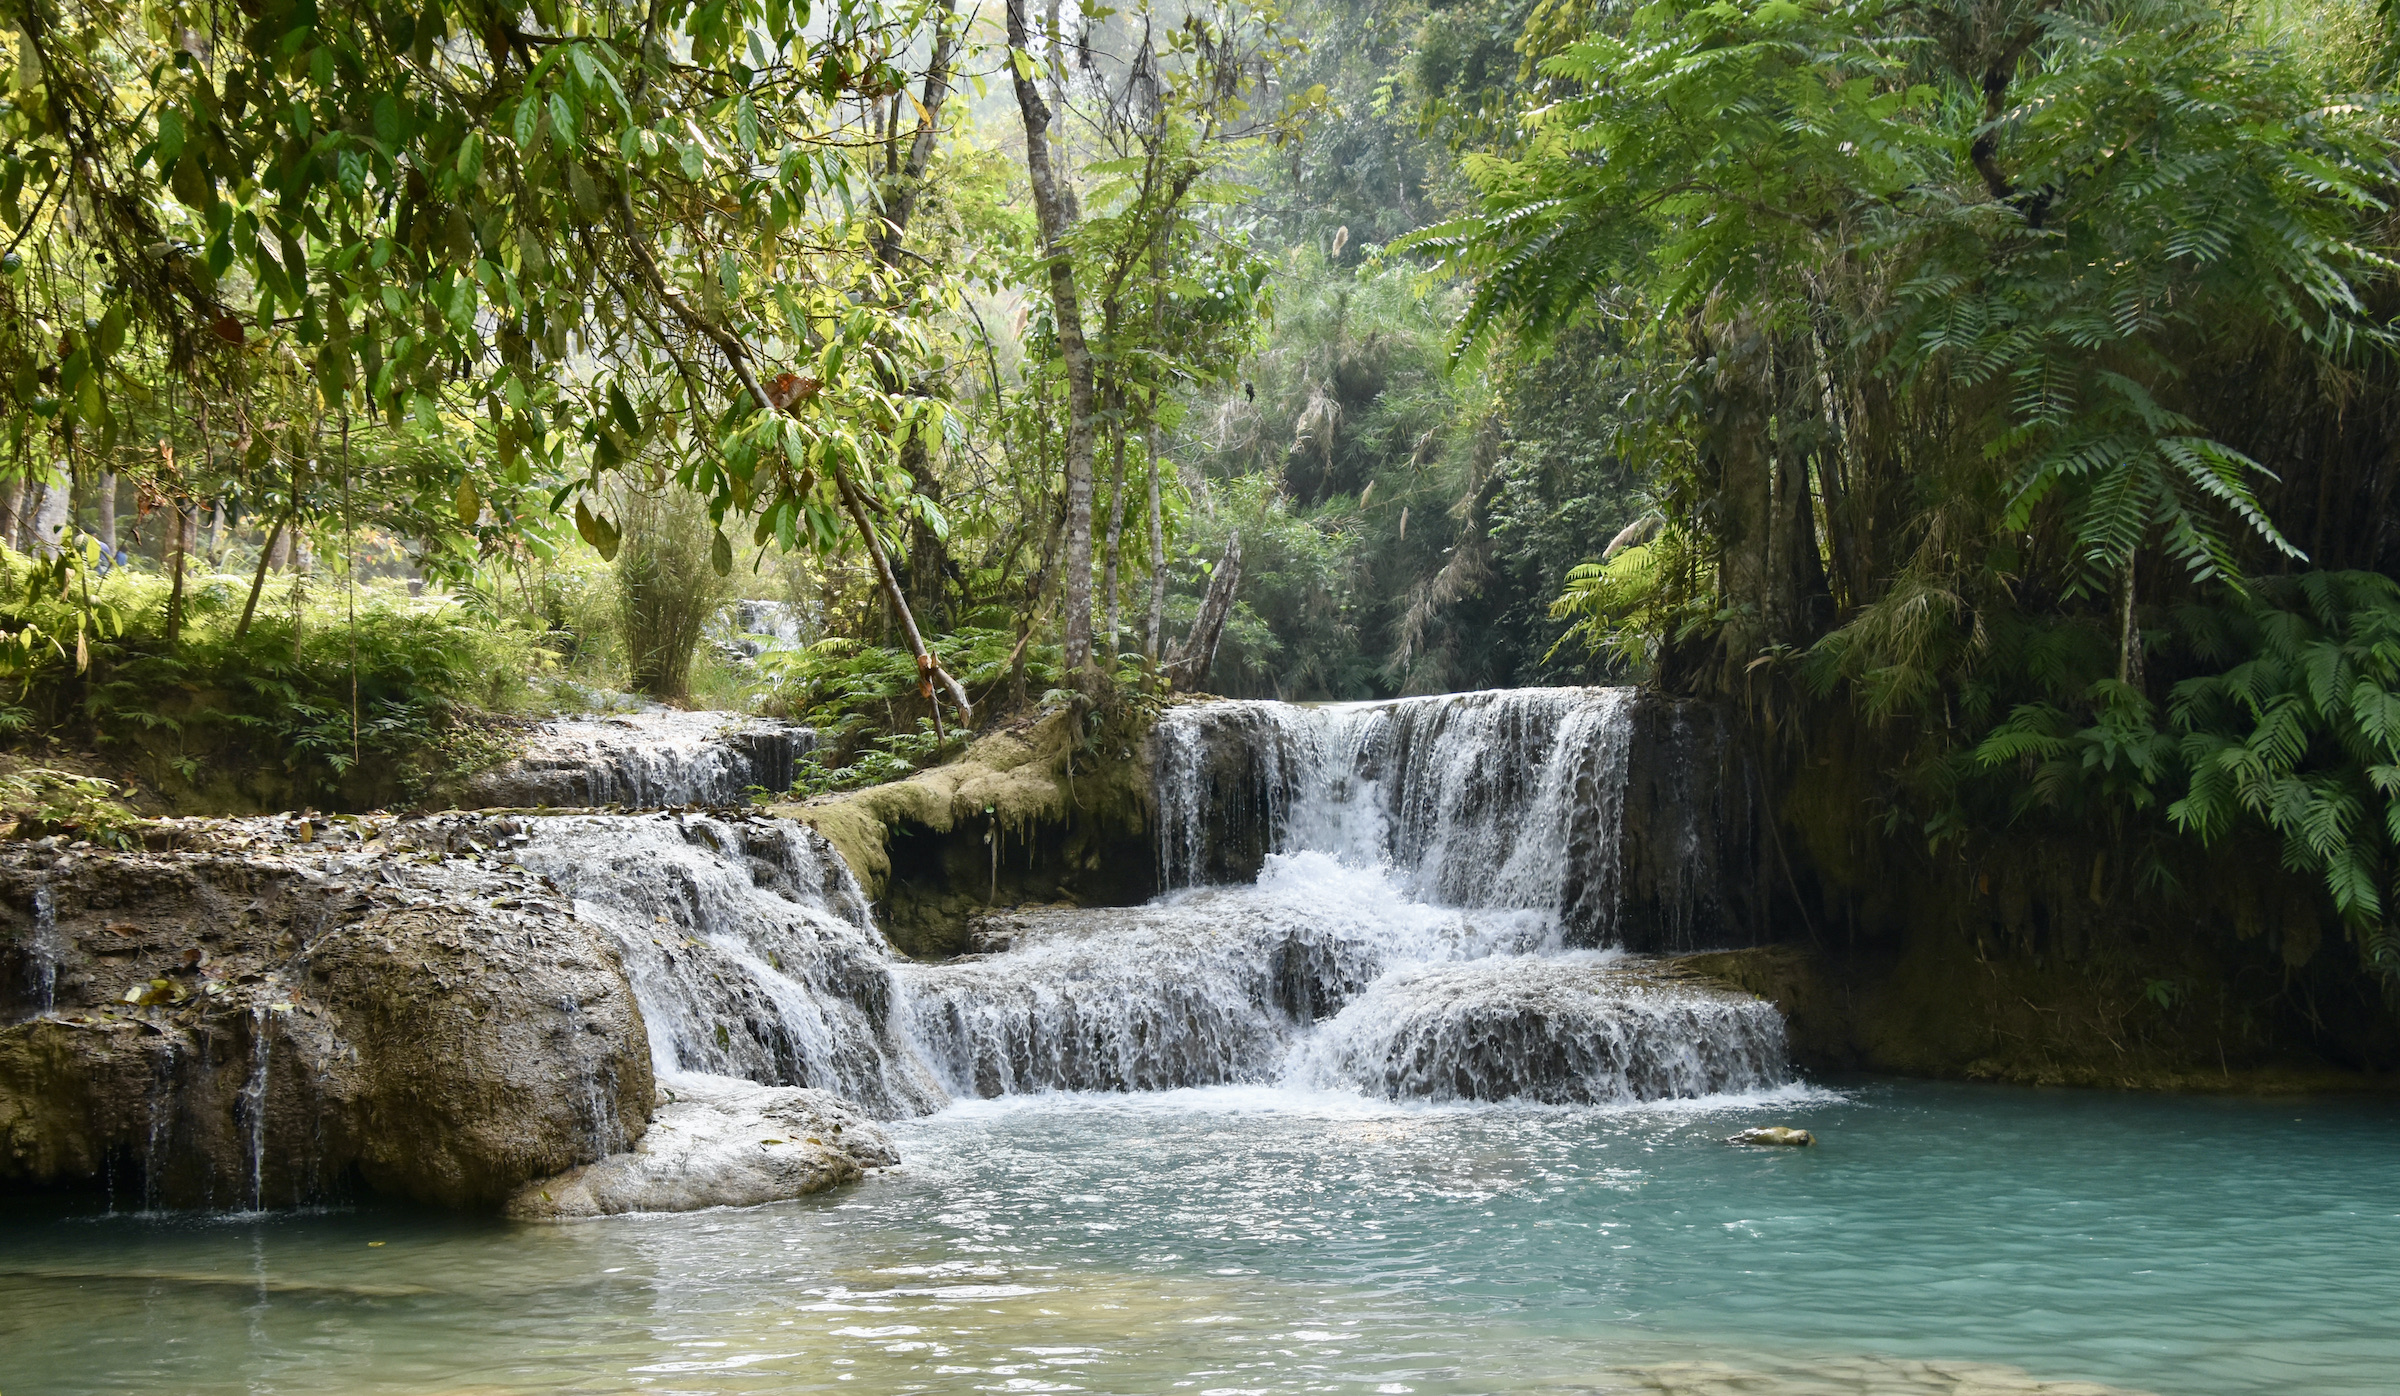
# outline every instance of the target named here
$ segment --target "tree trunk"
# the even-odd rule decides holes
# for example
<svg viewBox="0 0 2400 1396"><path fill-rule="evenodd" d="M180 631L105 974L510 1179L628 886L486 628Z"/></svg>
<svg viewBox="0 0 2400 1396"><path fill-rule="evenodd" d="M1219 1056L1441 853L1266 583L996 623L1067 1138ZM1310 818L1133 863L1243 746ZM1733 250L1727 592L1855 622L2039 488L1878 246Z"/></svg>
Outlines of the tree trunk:
<svg viewBox="0 0 2400 1396"><path fill-rule="evenodd" d="M1146 443L1149 459L1148 482L1148 511L1151 581L1151 592L1145 648L1145 653L1154 663L1160 658L1167 579L1164 540L1155 389L1152 391L1150 409L1150 419L1146 425Z"/></svg>
<svg viewBox="0 0 2400 1396"><path fill-rule="evenodd" d="M44 556L56 556L67 540L70 521L69 505L70 493L66 482L44 481L40 483L38 504L33 513L33 524L28 550Z"/></svg>
<svg viewBox="0 0 2400 1396"><path fill-rule="evenodd" d="M1228 535L1226 550L1215 569L1193 628L1167 673L1175 689L1193 693L1206 683L1221 640L1223 628L1232 608L1241 572L1241 554L1238 530Z"/></svg>
<svg viewBox="0 0 2400 1396"><path fill-rule="evenodd" d="M113 558L118 545L117 509L118 477L114 471L103 471L97 477L94 502L96 507L97 521L96 534Z"/></svg>
<svg viewBox="0 0 2400 1396"><path fill-rule="evenodd" d="M22 543L22 525L26 515L28 481L25 475L20 474L0 489L0 540L12 548L20 548Z"/></svg>
<svg viewBox="0 0 2400 1396"><path fill-rule="evenodd" d="M1070 681L1089 685L1092 665L1092 517L1095 434L1094 366L1084 335L1072 263L1065 241L1073 219L1053 163L1048 132L1052 114L1030 74L1031 45L1026 16L1026 0L1007 0L1007 32L1014 85L1025 135L1029 183L1045 250L1056 331L1067 380L1069 425L1065 457L1066 511L1062 581L1064 664Z"/></svg>
<svg viewBox="0 0 2400 1396"><path fill-rule="evenodd" d="M942 0L919 105L920 117L905 157L893 149L893 167L882 188L883 220L872 241L878 264L895 271L901 263L906 237L937 143L940 114L950 88L951 65L955 52L955 0ZM949 560L945 543L918 519L912 517L908 524L907 603L915 614L938 627ZM943 495L941 480L933 469L927 444L913 428L901 445L900 462L918 493L939 503ZM903 385L894 376L886 378L886 389L898 393ZM893 112L896 126L898 97Z"/></svg>
<svg viewBox="0 0 2400 1396"><path fill-rule="evenodd" d="M284 521L278 520L270 531L262 546L259 560L245 606L233 636L237 643L245 636L253 621L271 559L280 541L284 528Z"/></svg>
<svg viewBox="0 0 2400 1396"><path fill-rule="evenodd" d="M1114 433L1114 460L1102 578L1106 623L1107 650L1103 662L1113 670L1119 648L1120 620L1119 576L1124 515L1123 498L1126 473L1126 439L1121 419ZM1121 393L1118 404L1121 418Z"/></svg>
<svg viewBox="0 0 2400 1396"><path fill-rule="evenodd" d="M1716 512L1719 535L1718 601L1725 618L1720 635L1719 688L1725 693L1740 693L1753 662L1778 634L1783 608L1776 584L1777 536L1774 514L1773 456L1769 448L1767 380L1771 372L1763 336L1745 322L1728 325L1704 351L1714 350L1704 453L1716 479Z"/></svg>
<svg viewBox="0 0 2400 1396"><path fill-rule="evenodd" d="M2138 552L2128 554L2122 574L2119 604L2119 651L2118 680L2139 691L2146 687L2144 658L2139 630L2136 621L2137 583L2136 565Z"/></svg>
<svg viewBox="0 0 2400 1396"><path fill-rule="evenodd" d="M167 645L173 646L179 642L184 607L186 560L196 532L196 512L192 506L177 501L172 507L173 528L172 549L172 580L166 615L165 638Z"/></svg>

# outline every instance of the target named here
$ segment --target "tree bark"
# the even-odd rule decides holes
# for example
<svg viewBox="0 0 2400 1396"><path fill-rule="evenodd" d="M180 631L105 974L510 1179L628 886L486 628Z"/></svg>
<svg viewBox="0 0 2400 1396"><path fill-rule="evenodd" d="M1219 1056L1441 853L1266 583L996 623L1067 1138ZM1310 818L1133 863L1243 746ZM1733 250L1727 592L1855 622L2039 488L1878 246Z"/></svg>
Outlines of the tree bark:
<svg viewBox="0 0 2400 1396"><path fill-rule="evenodd" d="M1160 656L1163 630L1163 616L1167 579L1163 532L1163 522L1155 390L1152 390L1146 443L1149 460L1148 481L1148 511L1151 581L1151 593L1144 653L1155 663Z"/></svg>
<svg viewBox="0 0 2400 1396"><path fill-rule="evenodd" d="M1197 691L1206 683L1221 640L1223 628L1230 613L1241 573L1241 554L1239 532L1229 533L1226 550L1214 571L1192 630L1168 671L1170 682L1178 691Z"/></svg>
<svg viewBox="0 0 2400 1396"><path fill-rule="evenodd" d="M1711 358L1710 407L1704 450L1715 477L1719 554L1718 601L1725 618L1720 635L1719 687L1726 693L1740 693L1753 660L1773 640L1783 607L1775 585L1777 542L1774 514L1773 457L1769 449L1766 380L1769 374L1764 338L1754 327L1739 321L1724 327L1704 350Z"/></svg>
<svg viewBox="0 0 2400 1396"><path fill-rule="evenodd" d="M112 470L98 473L95 486L95 502L97 518L96 533L113 558L118 546L117 505L118 477Z"/></svg>
<svg viewBox="0 0 2400 1396"><path fill-rule="evenodd" d="M918 124L904 157L894 150L895 163L882 189L883 219L871 242L879 264L889 272L897 269L905 252L905 241L937 144L940 114L950 90L952 61L955 55L955 0L944 0L937 17L934 41L925 72ZM907 595L910 608L938 627L949 558L944 542L918 518L908 522ZM943 493L940 478L933 468L927 443L913 428L901 447L900 462L918 493L939 503ZM886 389L897 393L903 385L887 377Z"/></svg>
<svg viewBox="0 0 2400 1396"><path fill-rule="evenodd" d="M21 548L29 482L25 475L20 474L8 482L4 490L0 490L0 540L12 548Z"/></svg>
<svg viewBox="0 0 2400 1396"><path fill-rule="evenodd" d="M1102 579L1105 604L1107 647L1104 663L1113 669L1119 648L1120 618L1119 576L1124 516L1124 490L1126 475L1126 436L1121 419L1114 431L1114 460ZM1122 398L1121 390L1117 399L1121 418Z"/></svg>
<svg viewBox="0 0 2400 1396"><path fill-rule="evenodd" d="M171 647L179 642L184 606L187 555L196 532L196 515L190 505L178 501L172 504L173 531L172 580L166 615L165 641Z"/></svg>
<svg viewBox="0 0 2400 1396"><path fill-rule="evenodd" d="M1026 0L1007 0L1007 33L1014 86L1025 134L1028 177L1046 255L1054 319L1068 387L1068 429L1065 456L1066 512L1062 582L1064 665L1070 680L1089 686L1092 666L1092 506L1096 423L1093 361L1085 340L1073 267L1066 241L1073 219L1053 163L1049 132L1052 114L1031 74L1032 50L1026 15Z"/></svg>
<svg viewBox="0 0 2400 1396"><path fill-rule="evenodd" d="M253 621L271 559L284 529L284 522L278 519L262 544L259 561L243 612L238 622L233 638L237 643L245 636Z"/></svg>

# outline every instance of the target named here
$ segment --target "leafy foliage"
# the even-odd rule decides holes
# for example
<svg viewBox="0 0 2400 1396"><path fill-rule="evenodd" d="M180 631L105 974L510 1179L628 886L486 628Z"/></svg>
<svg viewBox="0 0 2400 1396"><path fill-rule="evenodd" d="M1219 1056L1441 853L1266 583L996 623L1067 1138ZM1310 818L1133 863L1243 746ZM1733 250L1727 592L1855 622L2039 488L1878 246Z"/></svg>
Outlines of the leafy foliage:
<svg viewBox="0 0 2400 1396"><path fill-rule="evenodd" d="M246 633L236 626L249 579L221 576L199 578L188 594L187 626L176 644L165 641L166 582L121 571L97 578L4 552L0 570L11 593L0 605L0 631L20 642L0 649L0 671L25 738L100 748L149 771L157 782L196 786L263 765L280 771L288 796L304 803L336 795L355 777L388 799L400 791L387 783L400 770L437 759L471 710L501 707L517 701L542 663L533 633L466 621L452 604L422 602L378 588L359 597L354 627L338 591L311 601L286 590ZM79 617L106 617L73 645Z"/></svg>

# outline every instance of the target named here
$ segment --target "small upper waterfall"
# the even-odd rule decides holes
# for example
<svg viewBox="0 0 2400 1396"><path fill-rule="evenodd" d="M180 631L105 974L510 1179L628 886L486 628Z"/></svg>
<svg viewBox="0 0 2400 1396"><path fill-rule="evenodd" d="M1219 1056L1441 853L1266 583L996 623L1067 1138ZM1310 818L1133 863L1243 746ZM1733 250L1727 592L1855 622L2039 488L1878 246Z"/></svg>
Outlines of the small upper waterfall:
<svg viewBox="0 0 2400 1396"><path fill-rule="evenodd" d="M779 792L791 787L796 759L815 747L815 733L807 727L729 713L647 708L635 712L556 719L536 728L518 758L469 778L464 803L473 807L719 807L745 804L753 787Z"/></svg>
<svg viewBox="0 0 2400 1396"><path fill-rule="evenodd" d="M1617 910L1619 837L1631 735L1632 689L1568 689L1494 691L1376 703L1305 706L1266 702L1229 702L1174 709L1160 723L1157 779L1162 872L1170 889L1237 879L1274 853L1321 852L1355 866L1379 866L1409 896L1435 905L1547 911L1579 943L1610 944Z"/></svg>

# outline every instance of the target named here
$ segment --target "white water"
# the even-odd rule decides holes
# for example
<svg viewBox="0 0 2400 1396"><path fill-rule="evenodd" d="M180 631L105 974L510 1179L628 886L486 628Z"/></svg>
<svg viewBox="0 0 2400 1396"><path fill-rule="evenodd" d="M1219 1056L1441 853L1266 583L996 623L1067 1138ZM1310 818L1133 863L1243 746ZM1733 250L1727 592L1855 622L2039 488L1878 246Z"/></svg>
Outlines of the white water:
<svg viewBox="0 0 2400 1396"><path fill-rule="evenodd" d="M726 606L712 624L713 638L728 651L752 660L764 653L798 648L822 628L816 617L783 601L761 600L738 600Z"/></svg>
<svg viewBox="0 0 2400 1396"><path fill-rule="evenodd" d="M977 961L902 968L914 1044L954 1094L988 1096L1043 1090L1166 1090L1246 1081L1403 1099L1592 1102L1676 1098L1770 1087L1788 1079L1782 1021L1769 1005L1665 979L1644 961L1585 948L1612 927L1632 697L1627 690L1549 689L1322 707L1228 702L1172 710L1158 728L1161 867L1174 890L1144 908L1019 914L1006 951ZM1239 862L1245 841L1263 854L1249 885L1203 885Z"/></svg>
<svg viewBox="0 0 2400 1396"><path fill-rule="evenodd" d="M693 1073L826 1089L886 1118L937 1109L944 1097L894 1032L892 960L858 887L836 853L815 833L790 821L659 814L647 816L572 815L527 821L515 857L573 898L578 915L606 929L617 943L650 1036L654 1067L663 1078Z"/></svg>
<svg viewBox="0 0 2400 1396"><path fill-rule="evenodd" d="M1444 906L1534 909L1551 914L1563 932L1602 945L1613 938L1619 875L1617 861L1634 697L1627 689L1533 689L1483 692L1389 702L1305 706L1268 702L1227 702L1172 710L1160 723L1158 783L1162 872L1169 887L1188 887L1223 878L1246 841L1267 852L1321 851L1351 866L1377 869L1409 897Z"/></svg>
<svg viewBox="0 0 2400 1396"><path fill-rule="evenodd" d="M1653 963L1591 946L1611 922L1631 708L1627 691L1564 688L1313 708L1260 702L1172 710L1158 729L1162 864L1176 887L1143 907L1025 910L999 919L1006 950L932 965L892 957L848 868L816 833L794 822L691 815L575 815L525 821L513 856L550 879L621 947L662 1078L694 1073L829 1090L886 1119L940 1109L949 1099L1063 1091L1162 1091L1247 1083L1393 1099L1588 1103L1679 1098L1770 1088L1788 1080L1782 1022L1769 1005L1663 976ZM1239 858L1243 838L1261 850L1255 880L1194 886Z"/></svg>

